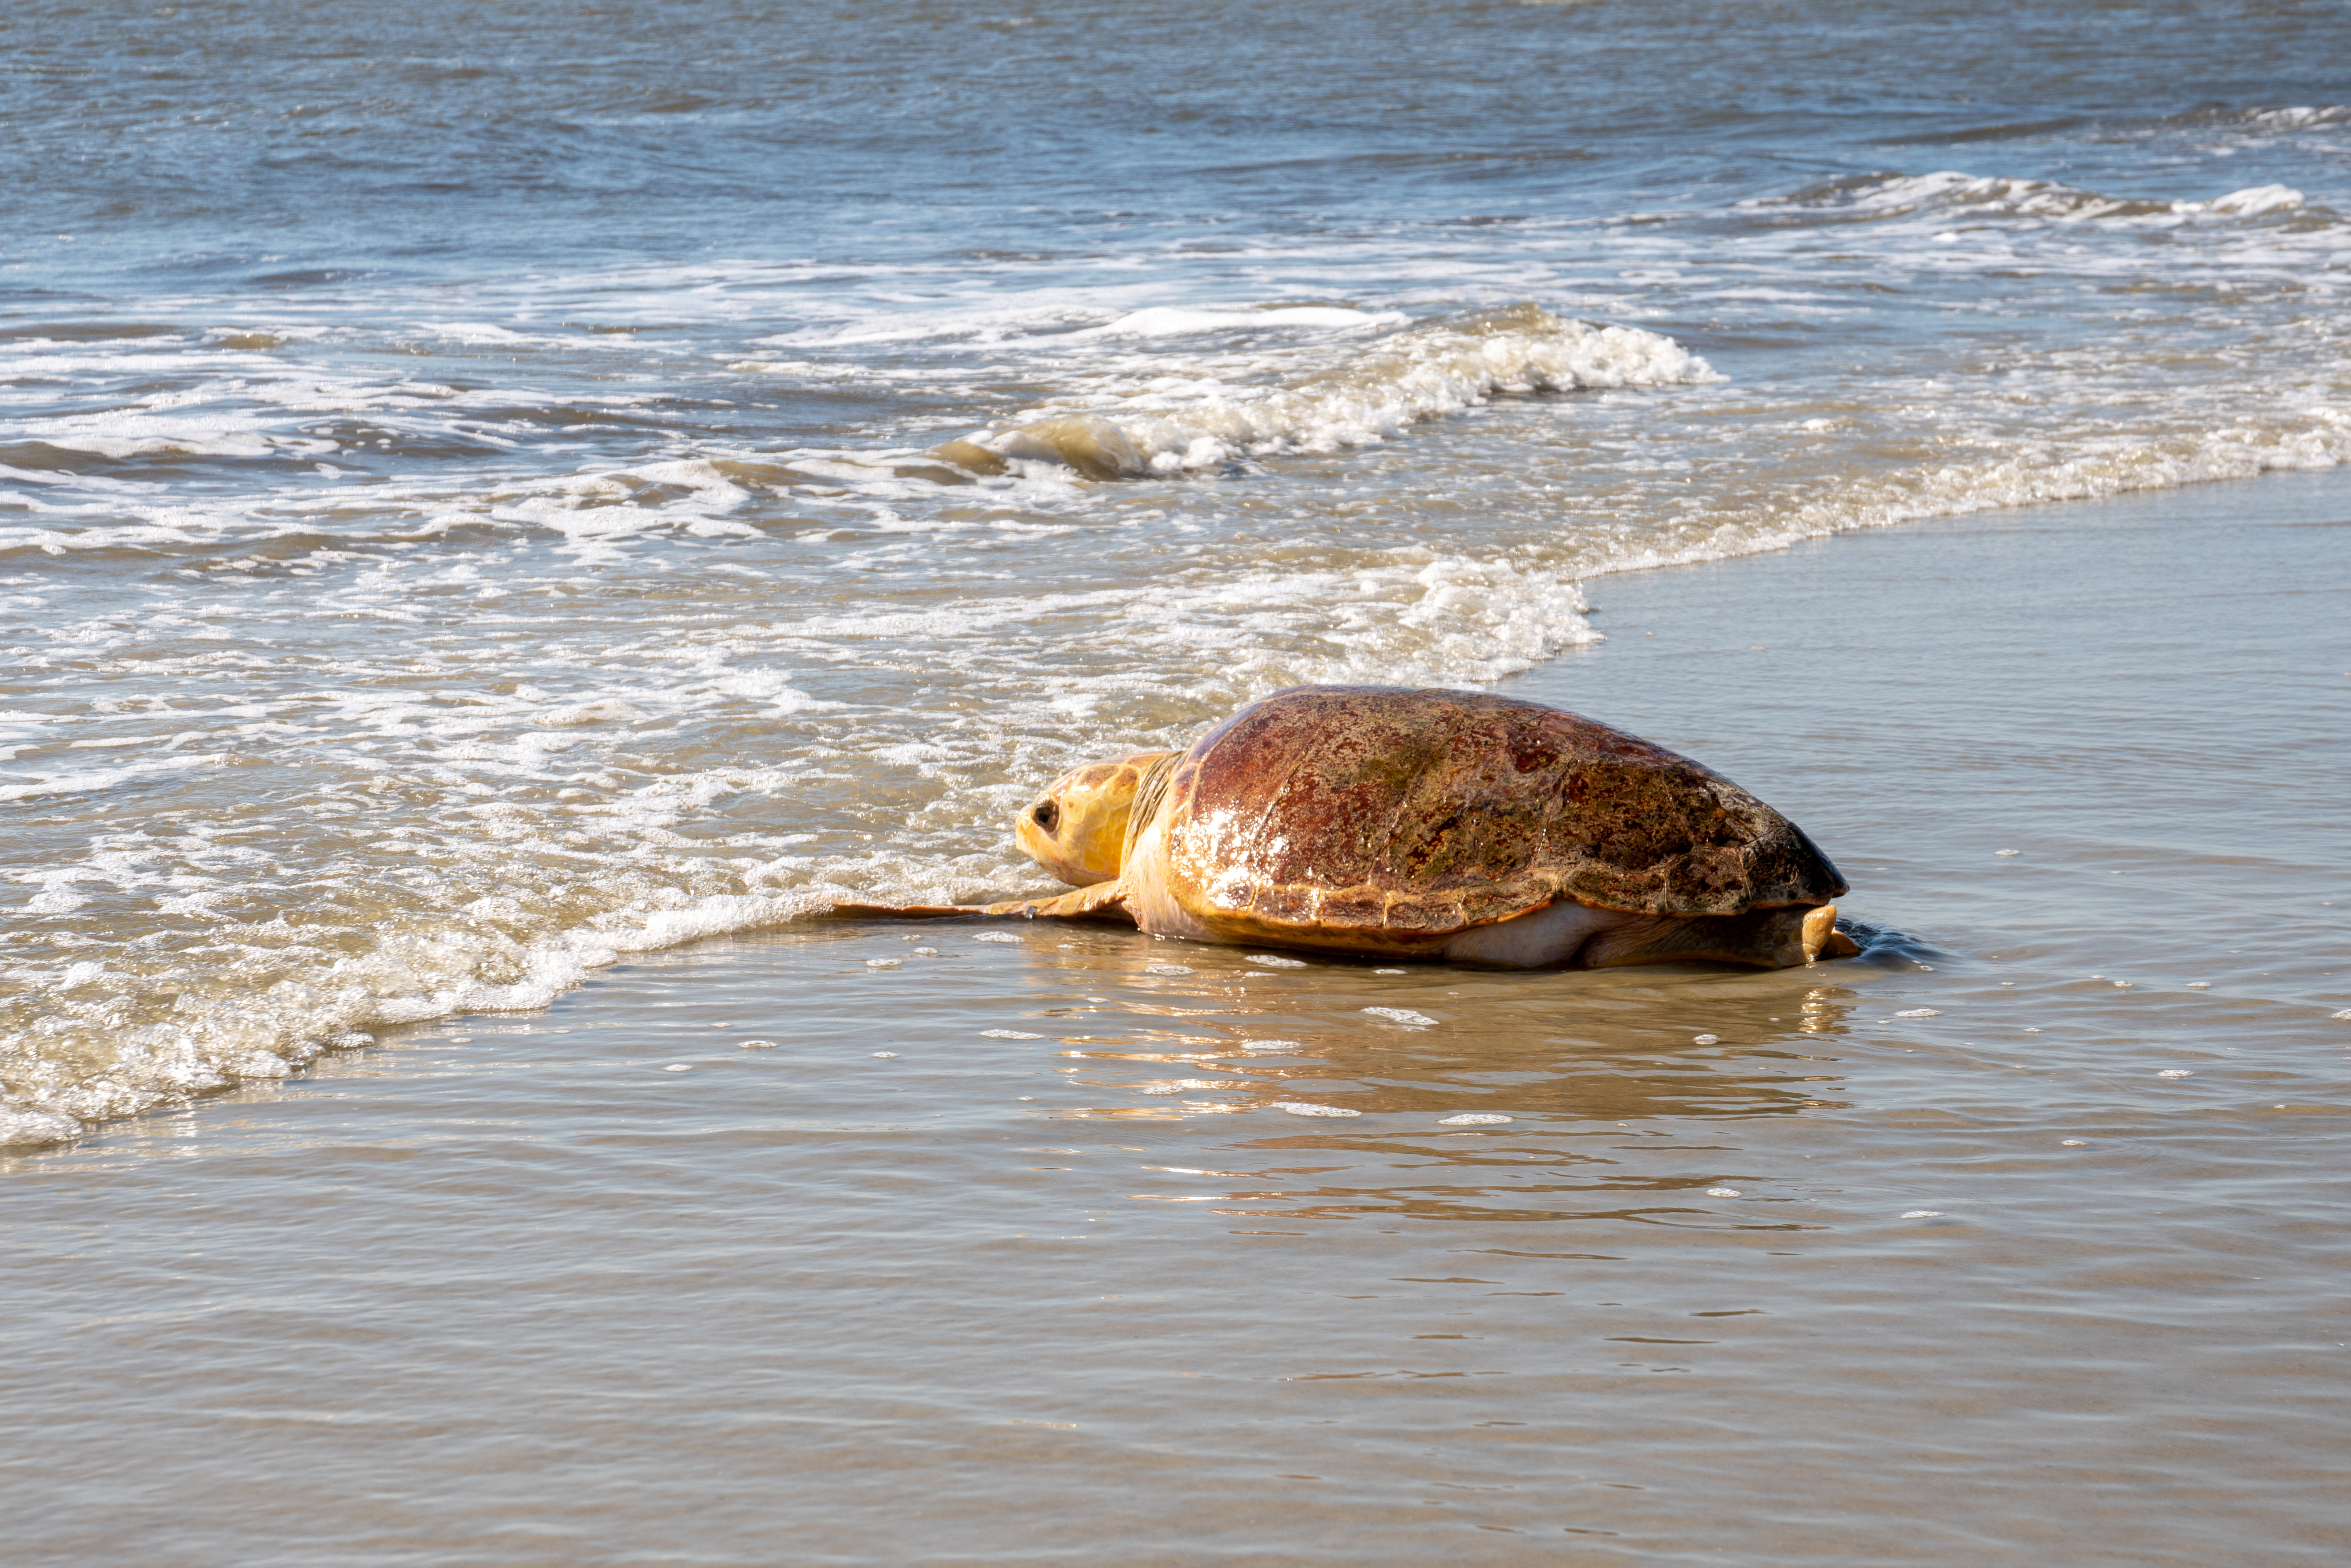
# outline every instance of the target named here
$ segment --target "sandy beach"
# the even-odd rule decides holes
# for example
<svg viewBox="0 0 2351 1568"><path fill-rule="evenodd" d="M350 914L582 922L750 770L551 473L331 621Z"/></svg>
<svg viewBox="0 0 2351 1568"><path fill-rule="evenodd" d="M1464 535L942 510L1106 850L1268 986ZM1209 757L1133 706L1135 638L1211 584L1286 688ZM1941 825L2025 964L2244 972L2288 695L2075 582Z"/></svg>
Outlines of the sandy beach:
<svg viewBox="0 0 2351 1568"><path fill-rule="evenodd" d="M2351 1443L2340 1149L2351 1126L2351 837L2341 807L2351 729L2351 483L2330 472L1841 535L1766 556L1587 580L1598 642L1503 685L1684 749L1782 807L1845 870L1865 958L1775 974L1699 967L1537 974L1295 963L1092 927L1006 931L804 921L624 962L538 1011L392 1030L302 1072L0 1164L11 1253L0 1400L12 1562L206 1564L1232 1563L2319 1565L2351 1552L2338 1461Z"/></svg>

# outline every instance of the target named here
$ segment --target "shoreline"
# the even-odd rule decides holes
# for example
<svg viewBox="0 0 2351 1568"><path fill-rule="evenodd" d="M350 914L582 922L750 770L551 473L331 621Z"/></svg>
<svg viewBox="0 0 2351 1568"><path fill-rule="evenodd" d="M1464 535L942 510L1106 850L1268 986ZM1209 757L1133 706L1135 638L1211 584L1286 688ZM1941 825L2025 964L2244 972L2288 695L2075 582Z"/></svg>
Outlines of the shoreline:
<svg viewBox="0 0 2351 1568"><path fill-rule="evenodd" d="M802 911L821 899L809 887L726 895L647 916L642 927L597 931L577 926L538 940L524 953L523 977L504 986L470 981L458 989L464 1000L403 997L386 999L391 1020L363 1018L322 1031L323 1043L292 1056L287 1064L298 1078L312 1062L348 1054L329 1037L356 1029L383 1036L415 1025L444 1025L529 1014L599 982L612 967L706 941L773 933L809 917ZM2158 488L2013 506L1975 506L1961 513L1857 526L1790 539L1770 549L1700 559L1629 566L1579 580L1570 586L1596 637L1563 644L1536 665L1478 689L1523 692L1572 707L1573 699L1542 695L1559 670L1578 669L1614 636L1606 606L1587 603L1589 593L1667 573L1704 573L1792 555L1802 559L1834 541L1917 530L1964 531L1978 526L1998 534L2017 519L2078 516L2076 508L2164 507L2173 499L2189 515L2211 509L2198 499L2217 489L2219 511L2231 510L2231 493L2245 491L2244 507L2257 505L2261 485L2306 492L2338 486L2351 492L2351 470L2273 469L2257 476L2195 478ZM84 1124L78 1132L64 1131L64 1114L28 1105L0 1110L1 1151L25 1152L67 1146L124 1121L181 1107L144 1108ZM266 1073L193 1098L186 1104L205 1104L282 1076L276 1068ZM1664 595L1663 604L1695 603L1706 591ZM1635 587L1618 601L1646 604L1655 595ZM1651 736L1677 749L1689 749L1663 736ZM1736 603L1741 590L1721 590ZM1622 727L1644 734L1637 721Z"/></svg>
<svg viewBox="0 0 2351 1568"><path fill-rule="evenodd" d="M43 1509L17 1527L26 1561L98 1561L132 1528L156 1563L630 1562L769 1560L779 1528L804 1562L960 1564L1060 1556L1175 1565L1217 1556L1410 1564L1441 1552L1626 1566L1680 1552L1777 1565L2330 1562L2342 1544L2333 1477L2309 1459L2351 1441L2342 1230L2324 1186L2351 1130L2351 890L2330 802L2350 758L2350 476L1873 532L1613 583L1602 601L1611 636L1499 688L1580 708L1699 758L1801 821L1855 883L1844 908L1915 946L1805 971L1379 972L1336 962L1252 972L1240 953L1095 928L998 942L850 925L713 939L610 968L538 1014L420 1024L294 1078L104 1128L78 1145L4 1160L25 1281L0 1365L0 1422ZM299 1472L256 1521L243 1477Z"/></svg>

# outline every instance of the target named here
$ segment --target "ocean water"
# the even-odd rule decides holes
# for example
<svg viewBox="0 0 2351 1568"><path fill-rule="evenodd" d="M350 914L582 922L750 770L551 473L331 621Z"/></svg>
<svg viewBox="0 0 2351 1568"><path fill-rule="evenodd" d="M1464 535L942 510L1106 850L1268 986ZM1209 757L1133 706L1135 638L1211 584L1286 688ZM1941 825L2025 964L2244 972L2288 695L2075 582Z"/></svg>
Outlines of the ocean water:
<svg viewBox="0 0 2351 1568"><path fill-rule="evenodd" d="M32 4L0 13L0 1559L43 1565L1029 1563L2328 1565L2351 1552L2341 1171L2351 1069L2351 13L2339 4L1085 4L983 12L933 4ZM1034 787L1081 758L1183 740L1267 690L1333 679L1496 687L1589 712L1714 765L1800 821L1848 873L1865 958L1805 969L1514 974L1259 956L1119 931L886 926L823 917L834 899L967 899L1037 888L1008 828Z"/></svg>
<svg viewBox="0 0 2351 1568"><path fill-rule="evenodd" d="M377 10L225 1L155 7L16 5L0 22L0 167L16 219L0 247L0 585L8 596L0 768L7 899L0 951L0 1137L31 1143L295 1069L392 1024L544 1004L617 956L794 919L838 897L964 899L1034 885L1003 824L1029 789L1091 754L1180 741L1248 698L1297 682L1490 683L1608 633L1583 597L1608 572L1771 550L1805 537L2008 506L2334 465L2351 454L2351 26L2339 5L1076 5L991 16L931 4L648 4L562 16L436 2Z"/></svg>

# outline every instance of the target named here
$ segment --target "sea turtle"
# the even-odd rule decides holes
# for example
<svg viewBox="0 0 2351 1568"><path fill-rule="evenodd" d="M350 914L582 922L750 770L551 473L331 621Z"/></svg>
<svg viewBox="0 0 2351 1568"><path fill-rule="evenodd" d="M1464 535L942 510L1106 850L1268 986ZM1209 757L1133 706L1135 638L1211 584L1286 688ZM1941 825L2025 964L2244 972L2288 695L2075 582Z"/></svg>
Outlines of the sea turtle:
<svg viewBox="0 0 2351 1568"><path fill-rule="evenodd" d="M1015 831L1021 850L1079 892L975 907L839 905L836 913L1123 919L1152 934L1400 959L1447 959L1519 967L1718 960L1778 968L1859 951L1833 924L1845 881L1797 826L1744 790L1697 763L1604 724L1531 701L1449 690L1322 685L1285 690L1246 707L1182 752L1145 753L1080 768L1021 811Z"/></svg>

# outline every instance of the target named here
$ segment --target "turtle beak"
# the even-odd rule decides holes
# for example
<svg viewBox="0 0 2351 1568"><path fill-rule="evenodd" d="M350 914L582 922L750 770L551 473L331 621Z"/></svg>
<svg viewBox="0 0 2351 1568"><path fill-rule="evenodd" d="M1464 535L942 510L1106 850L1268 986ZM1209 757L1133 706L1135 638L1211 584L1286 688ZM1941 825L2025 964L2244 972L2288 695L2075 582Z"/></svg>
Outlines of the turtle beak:
<svg viewBox="0 0 2351 1568"><path fill-rule="evenodd" d="M1059 855L1053 838L1054 830L1060 825L1060 810L1058 802L1048 797L1023 810L1015 821L1015 834L1017 845L1024 854L1050 869Z"/></svg>

